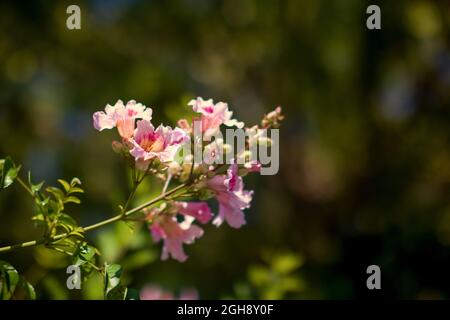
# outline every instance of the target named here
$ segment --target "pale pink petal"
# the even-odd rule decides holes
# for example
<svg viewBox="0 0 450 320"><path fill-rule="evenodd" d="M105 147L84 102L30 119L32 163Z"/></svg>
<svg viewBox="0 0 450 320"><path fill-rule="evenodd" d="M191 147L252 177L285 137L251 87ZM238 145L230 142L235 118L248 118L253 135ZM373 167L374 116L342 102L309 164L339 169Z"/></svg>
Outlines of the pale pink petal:
<svg viewBox="0 0 450 320"><path fill-rule="evenodd" d="M220 203L219 208L219 213L217 217L212 221L215 226L219 226L223 223L224 219L231 227L235 228L239 228L245 224L246 223L244 214L242 210L228 205L228 204L224 203Z"/></svg>
<svg viewBox="0 0 450 320"><path fill-rule="evenodd" d="M98 111L93 114L93 122L94 128L98 130L99 131L101 131L105 129L112 129L115 125L116 124L115 120L111 118L112 117L106 114L102 111Z"/></svg>
<svg viewBox="0 0 450 320"><path fill-rule="evenodd" d="M175 202L174 205L177 208L178 212L184 215L188 215L193 217L203 224L208 223L212 217L212 213L207 203L208 202L201 201L197 202Z"/></svg>
<svg viewBox="0 0 450 320"><path fill-rule="evenodd" d="M180 224L175 217L166 215L160 217L153 222L150 228L152 236L155 241L164 240L161 256L161 260L165 260L171 257L181 262L186 261L187 257L183 249L183 243L189 244L193 243L195 239L200 238L203 234L203 230L199 227L192 224L194 218L188 217L182 222Z"/></svg>

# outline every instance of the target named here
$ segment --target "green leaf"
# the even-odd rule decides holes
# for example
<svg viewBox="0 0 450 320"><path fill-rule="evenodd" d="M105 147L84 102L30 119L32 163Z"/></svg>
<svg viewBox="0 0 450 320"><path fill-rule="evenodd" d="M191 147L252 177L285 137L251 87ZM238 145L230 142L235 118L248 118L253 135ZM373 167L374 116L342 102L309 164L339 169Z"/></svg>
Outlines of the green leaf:
<svg viewBox="0 0 450 320"><path fill-rule="evenodd" d="M38 192L39 192L42 187L44 183L44 181L41 182L37 184L33 184L31 178L31 172L28 172L28 182L32 191L34 195Z"/></svg>
<svg viewBox="0 0 450 320"><path fill-rule="evenodd" d="M62 200L65 196L62 190L58 188L54 187L48 187L47 186L46 191L54 195L55 198L59 200Z"/></svg>
<svg viewBox="0 0 450 320"><path fill-rule="evenodd" d="M34 195L35 194L42 188L42 187L44 183L44 181L40 182L42 183L36 184L31 184L30 187Z"/></svg>
<svg viewBox="0 0 450 320"><path fill-rule="evenodd" d="M66 193L70 191L71 187L71 185L66 181L62 179L58 179L57 181L61 184L66 192Z"/></svg>
<svg viewBox="0 0 450 320"><path fill-rule="evenodd" d="M120 285L120 282L123 269L120 265L116 264L109 265L105 263L105 299L108 299L108 296L111 291ZM124 293L120 290L118 289L113 293L113 297L117 298L117 297L120 292ZM126 292L125 292L123 297L127 296L126 295Z"/></svg>
<svg viewBox="0 0 450 320"><path fill-rule="evenodd" d="M78 187L73 187L71 188L69 193L84 193L84 190Z"/></svg>
<svg viewBox="0 0 450 320"><path fill-rule="evenodd" d="M16 167L16 166L10 157L6 157L5 159L1 159L0 162L1 173L0 180L0 189L2 189L6 188L12 184L17 177L18 173L20 169L20 166Z"/></svg>
<svg viewBox="0 0 450 320"><path fill-rule="evenodd" d="M79 245L75 253L73 258L74 264L81 266L87 263L88 262L95 264L95 255L98 254L98 250L94 247L89 245L85 242Z"/></svg>
<svg viewBox="0 0 450 320"><path fill-rule="evenodd" d="M0 280L1 284L0 300L9 300L12 296L19 281L20 277L17 271L13 266L8 263L4 261L0 261Z"/></svg>
<svg viewBox="0 0 450 320"><path fill-rule="evenodd" d="M89 261L94 257L96 253L96 249L92 246L85 244L80 247L80 252L79 254L82 259L86 261Z"/></svg>
<svg viewBox="0 0 450 320"><path fill-rule="evenodd" d="M106 296L106 300L125 300L127 297L128 293L128 289L126 286L120 285L112 289L108 292Z"/></svg>
<svg viewBox="0 0 450 320"><path fill-rule="evenodd" d="M58 223L61 224L69 226L73 228L77 227L78 225L74 218L73 219L70 215L63 213L61 213L60 217L59 215Z"/></svg>
<svg viewBox="0 0 450 320"><path fill-rule="evenodd" d="M82 184L79 178L75 177L73 179L72 177L71 184L70 182L71 187L76 187L74 186L80 185Z"/></svg>
<svg viewBox="0 0 450 320"><path fill-rule="evenodd" d="M23 276L20 276L19 285L25 292L26 298L29 300L34 300L36 299L36 295L35 290L32 285L28 282L27 282Z"/></svg>
<svg viewBox="0 0 450 320"><path fill-rule="evenodd" d="M66 198L65 197L64 203L68 203L70 202L74 203L79 204L81 203L80 199L74 196L70 196Z"/></svg>

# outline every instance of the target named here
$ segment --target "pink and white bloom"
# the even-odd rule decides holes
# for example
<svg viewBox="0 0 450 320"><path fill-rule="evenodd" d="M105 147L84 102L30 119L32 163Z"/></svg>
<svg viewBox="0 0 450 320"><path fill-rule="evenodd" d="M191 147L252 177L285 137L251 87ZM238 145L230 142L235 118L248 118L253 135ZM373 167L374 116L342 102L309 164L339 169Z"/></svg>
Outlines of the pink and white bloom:
<svg viewBox="0 0 450 320"><path fill-rule="evenodd" d="M208 223L212 218L212 213L207 203L208 202L200 201L187 202L177 201L173 203L173 208L179 213L186 216L190 216L194 218L203 224Z"/></svg>
<svg viewBox="0 0 450 320"><path fill-rule="evenodd" d="M167 260L169 256L183 263L188 258L183 249L183 244L192 244L194 241L202 236L204 232L199 226L193 224L194 218L186 215L183 222L179 223L175 216L163 214L154 219L150 227L151 234L155 242L164 241L161 257L162 260Z"/></svg>
<svg viewBox="0 0 450 320"><path fill-rule="evenodd" d="M183 262L187 259L187 255L183 251L183 243L190 244L203 235L203 229L192 223L196 220L204 224L210 221L212 217L212 213L207 203L202 201L190 202L175 201L170 204L170 208L167 212L161 213L161 210L157 208L152 209L147 215L147 218L152 221L150 229L154 241L158 242L162 239L164 242L161 259L165 260L170 256L178 261ZM176 215L181 213L184 217L184 221L178 222Z"/></svg>
<svg viewBox="0 0 450 320"><path fill-rule="evenodd" d="M146 108L142 103L138 103L134 100L130 100L125 106L121 100L118 100L114 106L108 104L105 108L105 111L98 111L93 114L93 124L96 129L100 131L117 127L120 135L123 139L128 139L132 137L135 130L135 123L136 119L143 119L149 121L152 119L152 108Z"/></svg>
<svg viewBox="0 0 450 320"><path fill-rule="evenodd" d="M250 207L253 191L244 190L243 178L238 175L238 165L234 163L230 167L227 172L227 175L216 175L206 182L207 187L215 192L219 205L219 212L213 221L213 225L220 226L225 220L232 228L239 228L246 223L244 214L242 210Z"/></svg>
<svg viewBox="0 0 450 320"><path fill-rule="evenodd" d="M189 139L189 137L186 132L179 128L172 129L171 127L161 125L156 128L148 121L144 120L137 121L137 127L134 133L134 137L130 139L130 141L133 147L130 152L133 157L138 161L146 161L157 158L162 162L169 162L173 160L181 145Z"/></svg>
<svg viewBox="0 0 450 320"><path fill-rule="evenodd" d="M244 122L239 122L235 119L232 119L233 112L228 109L228 104L223 102L219 102L214 104L212 99L204 100L200 97L196 98L198 99L194 99L189 102L188 105L193 107L193 111L201 114L200 118L201 122L201 129L204 136L208 138L215 134L219 130L221 125L223 124L227 126L235 126L241 128L244 126Z"/></svg>

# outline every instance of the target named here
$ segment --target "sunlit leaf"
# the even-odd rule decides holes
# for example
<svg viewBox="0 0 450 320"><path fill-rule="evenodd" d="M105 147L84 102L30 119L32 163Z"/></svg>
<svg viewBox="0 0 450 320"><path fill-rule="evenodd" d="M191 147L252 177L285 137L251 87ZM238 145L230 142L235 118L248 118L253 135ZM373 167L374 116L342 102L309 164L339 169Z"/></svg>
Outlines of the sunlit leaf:
<svg viewBox="0 0 450 320"><path fill-rule="evenodd" d="M66 192L69 192L71 188L70 184L66 181L62 179L58 179L57 181L61 184Z"/></svg>
<svg viewBox="0 0 450 320"><path fill-rule="evenodd" d="M74 196L70 196L66 198L65 198L64 202L66 203L70 203L70 202L74 203L79 204L81 203L80 199Z"/></svg>
<svg viewBox="0 0 450 320"><path fill-rule="evenodd" d="M2 189L6 188L12 184L17 177L18 173L20 169L20 166L16 167L16 166L10 157L6 157L5 159L1 159L0 162L1 175L0 176L0 189Z"/></svg>
<svg viewBox="0 0 450 320"><path fill-rule="evenodd" d="M12 296L18 283L20 278L18 272L13 266L8 263L4 261L0 261L0 282L2 283L0 295L0 300L9 300Z"/></svg>

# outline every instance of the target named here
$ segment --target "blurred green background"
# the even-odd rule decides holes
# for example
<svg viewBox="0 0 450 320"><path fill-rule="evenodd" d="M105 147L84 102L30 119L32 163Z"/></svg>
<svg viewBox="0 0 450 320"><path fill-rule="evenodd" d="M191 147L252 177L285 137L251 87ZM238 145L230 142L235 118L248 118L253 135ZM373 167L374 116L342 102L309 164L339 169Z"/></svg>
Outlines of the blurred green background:
<svg viewBox="0 0 450 320"><path fill-rule="evenodd" d="M277 0L239 0L118 1L95 0L78 2L82 16L82 30L67 30L65 1L2 1L0 9L0 158L9 155L37 180L44 180L53 186L58 178L80 177L86 192L81 206L72 206L72 213L83 226L111 216L126 197L130 186L120 158L111 150L110 141L118 136L112 131L100 134L92 128L92 113L119 99L134 99L154 108L154 122L174 125L177 119L190 113L186 102L196 95L228 102L237 116L251 126L277 105L281 105L287 118L281 130L280 171L277 176L253 176L246 179L246 185L256 191L252 208L246 212L248 223L242 230L207 225L204 237L185 249L190 257L186 263L159 261L161 244L154 244L146 230L132 233L128 227L120 224L90 234L90 239L101 249L106 260L123 264L128 285L138 289L153 283L175 294L184 288L196 288L200 298L309 298L313 299L378 297L419 299L450 298L450 5L448 1ZM40 299L102 298L98 280L94 278L79 292L65 289L67 259L40 247L2 255L35 285ZM0 245L39 238L41 232L31 224L32 202L17 186L0 192ZM382 291L377 293L366 289L366 268L373 263L381 266ZM381 6L382 30L366 29L366 7L372 3ZM135 203L149 199L161 186L155 182L140 193Z"/></svg>

